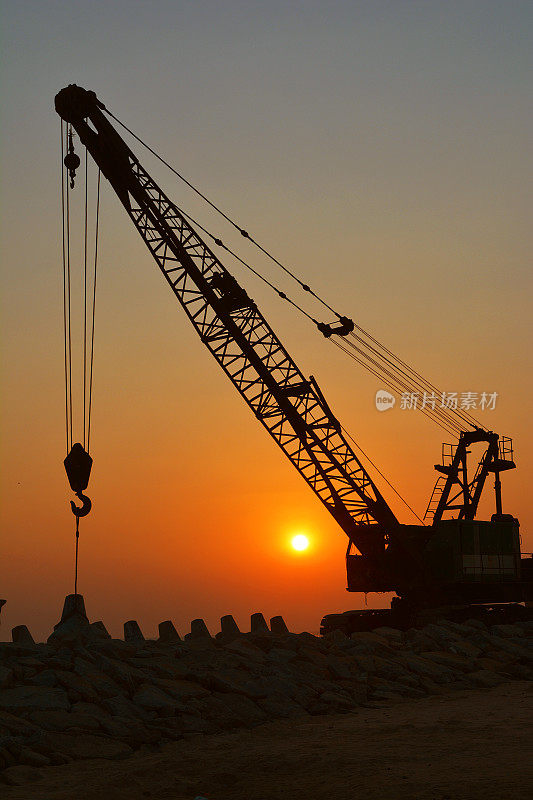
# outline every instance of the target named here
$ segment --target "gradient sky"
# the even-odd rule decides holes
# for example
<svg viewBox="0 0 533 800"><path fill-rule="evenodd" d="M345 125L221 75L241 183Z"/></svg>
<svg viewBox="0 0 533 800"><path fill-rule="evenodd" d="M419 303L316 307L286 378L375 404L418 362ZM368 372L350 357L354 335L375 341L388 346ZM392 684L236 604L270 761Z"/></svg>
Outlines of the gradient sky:
<svg viewBox="0 0 533 800"><path fill-rule="evenodd" d="M107 106L203 189L331 303L380 338L446 391L498 391L497 409L480 416L488 427L514 438L518 470L504 476L504 510L520 517L525 550L533 550L529 478L533 461L531 353L532 2L449 1L299 2L125 2L2 2L2 479L0 596L7 598L0 638L8 638L12 625L27 623L37 637L45 637L59 617L63 596L72 590L74 523L65 473L59 187L59 120L52 106L55 93L72 81L95 90ZM345 537L258 424L197 337L107 184L103 189L90 494L95 510L81 523L80 584L92 620L102 618L115 635L125 619L137 618L147 635L169 616L184 634L192 617L203 616L215 632L219 616L231 612L245 628L251 612L282 613L293 628L317 631L322 614L362 606L363 597L345 593ZM373 395L382 385L350 362L255 279L229 260L227 264L257 302L304 372L316 375L334 412L419 513L423 512L434 482L442 431L412 411L376 412ZM232 234L167 172L134 146L133 150L173 198L231 244ZM238 241L242 253L299 301L295 286ZM300 531L311 537L310 551L296 555L287 548L290 536ZM403 521L413 520L384 485L383 491Z"/></svg>

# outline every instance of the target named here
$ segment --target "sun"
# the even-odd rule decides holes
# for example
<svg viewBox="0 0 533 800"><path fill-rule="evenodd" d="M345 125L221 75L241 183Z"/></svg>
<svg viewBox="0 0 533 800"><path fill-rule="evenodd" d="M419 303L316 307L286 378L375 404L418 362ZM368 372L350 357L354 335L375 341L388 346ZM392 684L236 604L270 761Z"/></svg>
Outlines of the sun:
<svg viewBox="0 0 533 800"><path fill-rule="evenodd" d="M298 534L292 538L291 543L293 548L298 551L302 551L306 550L309 546L309 541L308 537L302 534Z"/></svg>

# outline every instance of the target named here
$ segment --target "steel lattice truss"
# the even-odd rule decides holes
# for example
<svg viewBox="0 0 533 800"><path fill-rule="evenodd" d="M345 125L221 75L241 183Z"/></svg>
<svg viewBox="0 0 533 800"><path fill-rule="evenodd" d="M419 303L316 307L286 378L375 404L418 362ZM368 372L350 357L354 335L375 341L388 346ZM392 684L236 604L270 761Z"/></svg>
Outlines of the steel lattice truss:
<svg viewBox="0 0 533 800"><path fill-rule="evenodd" d="M397 525L396 519L361 463L351 449L314 380L305 378L253 302L141 165L103 114L96 108L89 117L97 133L83 120L73 121L74 127L117 193L133 222L200 337L254 413L322 502L361 551L365 549L357 540L357 528L362 525ZM107 138L114 158L106 152Z"/></svg>

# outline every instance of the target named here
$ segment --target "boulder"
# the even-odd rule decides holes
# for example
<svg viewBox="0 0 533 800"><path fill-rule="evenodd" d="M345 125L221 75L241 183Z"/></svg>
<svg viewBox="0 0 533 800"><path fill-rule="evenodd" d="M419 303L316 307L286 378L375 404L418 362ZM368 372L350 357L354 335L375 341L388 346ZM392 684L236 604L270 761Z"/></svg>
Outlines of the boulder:
<svg viewBox="0 0 533 800"><path fill-rule="evenodd" d="M67 694L63 689L34 686L18 686L18 687L3 689L0 693L0 707L7 710L35 708L44 709L63 709L68 710L70 706Z"/></svg>
<svg viewBox="0 0 533 800"><path fill-rule="evenodd" d="M476 686L489 688L497 686L503 682L503 678L490 670L483 669L469 674L465 676L469 682Z"/></svg>
<svg viewBox="0 0 533 800"><path fill-rule="evenodd" d="M48 743L51 748L75 759L96 759L101 758L114 760L125 758L133 753L132 748L123 742L91 734L75 733L49 732L47 739Z"/></svg>
<svg viewBox="0 0 533 800"><path fill-rule="evenodd" d="M227 651L242 658L243 662L248 663L260 663L265 661L265 655L261 649L246 639L242 638L228 643L224 646Z"/></svg>
<svg viewBox="0 0 533 800"><path fill-rule="evenodd" d="M54 626L54 630L47 640L47 642L56 646L60 647L65 645L70 646L88 641L91 637L91 627L87 619L78 614L74 614Z"/></svg>
<svg viewBox="0 0 533 800"><path fill-rule="evenodd" d="M154 710L159 710L167 708L174 709L176 705L175 699L171 697L159 688L149 684L143 684L132 698L134 704L139 705L147 709Z"/></svg>
<svg viewBox="0 0 533 800"><path fill-rule="evenodd" d="M69 711L57 709L39 709L29 713L29 719L43 729L49 731L65 731L73 728L88 731L98 731L100 727L98 719L93 715L77 711Z"/></svg>
<svg viewBox="0 0 533 800"><path fill-rule="evenodd" d="M11 766L6 769L2 772L2 778L8 785L17 786L40 780L44 776L40 769L26 765L20 764L19 765Z"/></svg>
<svg viewBox="0 0 533 800"><path fill-rule="evenodd" d="M12 685L14 679L14 675L12 670L4 666L0 665L0 689L7 687Z"/></svg>

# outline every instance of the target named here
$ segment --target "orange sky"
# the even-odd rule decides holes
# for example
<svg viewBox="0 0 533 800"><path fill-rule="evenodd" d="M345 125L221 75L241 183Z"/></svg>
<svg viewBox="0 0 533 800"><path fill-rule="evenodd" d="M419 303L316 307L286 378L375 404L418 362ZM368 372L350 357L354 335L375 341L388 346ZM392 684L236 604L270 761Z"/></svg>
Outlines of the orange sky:
<svg viewBox="0 0 533 800"><path fill-rule="evenodd" d="M528 481L531 470L531 296L528 139L531 123L526 94L532 63L518 4L506 12L490 2L483 20L457 4L426 3L422 14L384 3L375 15L366 4L336 3L325 21L314 2L300 14L282 4L278 10L285 24L274 25L258 5L235 3L235 26L211 3L200 3L177 18L174 5L161 1L159 19L147 19L142 8L125 23L114 4L51 3L44 35L41 3L12 4L5 18L6 123L3 135L2 491L0 596L7 598L0 638L8 638L12 625L26 623L39 638L47 635L72 584L74 539L64 456L59 190L59 121L53 109L54 93L71 81L96 90L104 102L340 310L376 335L446 391L498 391L497 410L479 415L488 427L514 437L518 470L504 476L504 509L520 518L525 550L533 550ZM158 622L170 617L184 634L192 617L203 616L214 632L220 615L232 612L245 628L253 611L284 615L291 627L316 631L322 614L363 605L363 597L345 593L345 537L259 425L200 342L108 186L103 191L92 442L91 515L81 522L80 584L91 618L102 618L116 635L126 619L137 618L146 634L154 634ZM373 398L381 383L355 366L230 259L226 263L256 301L305 374L314 373L335 413L419 514L425 510L440 455L441 430L411 411L376 412ZM173 179L139 151L138 156L170 195L298 300L294 286L242 244ZM310 537L311 549L297 555L287 547L291 536L301 531ZM378 484L403 522L413 520L378 478ZM139 64L138 43L146 34L155 58ZM78 11L77 25L63 13L74 6Z"/></svg>

